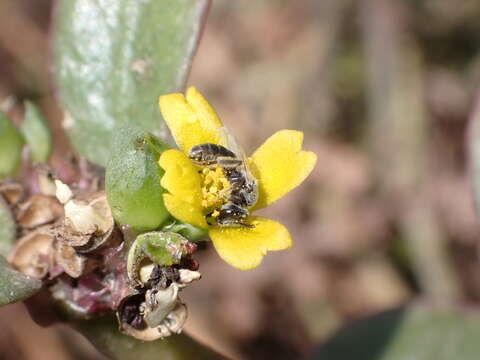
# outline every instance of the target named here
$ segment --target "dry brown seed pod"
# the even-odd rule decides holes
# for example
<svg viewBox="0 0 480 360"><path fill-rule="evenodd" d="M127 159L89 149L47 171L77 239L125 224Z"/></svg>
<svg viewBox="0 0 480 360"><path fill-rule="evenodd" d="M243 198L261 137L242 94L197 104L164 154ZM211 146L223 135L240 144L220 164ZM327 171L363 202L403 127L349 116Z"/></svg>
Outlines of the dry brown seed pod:
<svg viewBox="0 0 480 360"><path fill-rule="evenodd" d="M43 164L36 166L35 170L37 175L37 180L39 189L42 194L49 196L55 196L56 191L56 187L54 181L55 176L52 170L47 166Z"/></svg>
<svg viewBox="0 0 480 360"><path fill-rule="evenodd" d="M68 202L69 200L73 198L73 193L69 186L57 179L54 183L55 188L55 192L54 194L61 203L64 204Z"/></svg>
<svg viewBox="0 0 480 360"><path fill-rule="evenodd" d="M73 246L78 253L85 254L92 252L100 248L112 239L118 236L121 236L121 232L116 227L112 226L108 232L102 235L97 235L95 234L91 235L89 240L86 244L79 246Z"/></svg>
<svg viewBox="0 0 480 360"><path fill-rule="evenodd" d="M24 236L18 241L8 257L8 261L16 268L23 273L32 277L41 279L47 275L53 254L54 250L52 246L54 239L52 235L50 226L46 226L35 230Z"/></svg>
<svg viewBox="0 0 480 360"><path fill-rule="evenodd" d="M69 227L62 224L55 227L54 232L55 236L59 241L63 242L68 245L74 247L80 247L88 244L92 236L91 234L84 234L75 232Z"/></svg>
<svg viewBox="0 0 480 360"><path fill-rule="evenodd" d="M84 200L79 200L73 199L68 201L65 205L65 225L70 227L74 233L91 234L95 233L100 234L104 234L110 231L114 224L114 220L105 195L102 191L102 193L97 193Z"/></svg>
<svg viewBox="0 0 480 360"><path fill-rule="evenodd" d="M187 318L187 308L185 304L178 302L176 306L166 317L161 327L167 328L171 334L168 335L174 334L178 334L182 332L185 323Z"/></svg>
<svg viewBox="0 0 480 360"><path fill-rule="evenodd" d="M14 206L20 202L24 196L24 190L23 186L18 183L9 181L2 181L0 184L0 195L2 195L10 206Z"/></svg>
<svg viewBox="0 0 480 360"><path fill-rule="evenodd" d="M60 241L56 241L55 246L55 259L57 264L62 267L67 274L73 278L77 278L82 275L85 268L86 258L76 253L74 248Z"/></svg>
<svg viewBox="0 0 480 360"><path fill-rule="evenodd" d="M187 317L187 310L185 305L180 302L177 298L172 309L163 319L158 326L150 327L144 319L145 299L145 294L135 294L126 297L122 302L117 312L117 318L119 322L119 327L122 332L143 341L152 341L172 335L172 334L181 332L183 326Z"/></svg>
<svg viewBox="0 0 480 360"><path fill-rule="evenodd" d="M128 325L124 325L124 326L120 328L120 331L127 335L131 336L139 340L144 341L153 341L171 335L163 331L158 330L160 329L147 327L144 329L136 329Z"/></svg>
<svg viewBox="0 0 480 360"><path fill-rule="evenodd" d="M56 229L56 234L58 239L67 244L74 247L77 252L82 253L88 253L97 249L113 237L121 235L114 225L114 221L105 194L103 192L94 194L83 200L75 200L77 199L68 200L65 207L66 212L64 224Z"/></svg>
<svg viewBox="0 0 480 360"><path fill-rule="evenodd" d="M40 194L36 194L26 201L26 202L19 205L19 210L16 217L17 219L17 223L24 228L30 229L53 222L63 215L63 208L56 198Z"/></svg>
<svg viewBox="0 0 480 360"><path fill-rule="evenodd" d="M146 292L145 297L145 302L143 305L143 311L144 319L148 326L153 328L162 324L168 314L175 308L178 301L178 294L179 288L176 283L172 283L167 289L151 289Z"/></svg>

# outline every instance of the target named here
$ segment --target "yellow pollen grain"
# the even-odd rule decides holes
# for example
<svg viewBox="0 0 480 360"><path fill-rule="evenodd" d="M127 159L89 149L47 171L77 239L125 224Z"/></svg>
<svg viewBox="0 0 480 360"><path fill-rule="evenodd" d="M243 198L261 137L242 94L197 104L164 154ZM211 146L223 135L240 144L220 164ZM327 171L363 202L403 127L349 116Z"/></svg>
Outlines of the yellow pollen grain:
<svg viewBox="0 0 480 360"><path fill-rule="evenodd" d="M212 168L204 167L200 173L202 181L202 207L209 211L213 211L212 217L216 213L220 214L216 210L220 207L225 203L225 199L224 195L226 191L230 188L230 184L226 177L222 168L217 165Z"/></svg>

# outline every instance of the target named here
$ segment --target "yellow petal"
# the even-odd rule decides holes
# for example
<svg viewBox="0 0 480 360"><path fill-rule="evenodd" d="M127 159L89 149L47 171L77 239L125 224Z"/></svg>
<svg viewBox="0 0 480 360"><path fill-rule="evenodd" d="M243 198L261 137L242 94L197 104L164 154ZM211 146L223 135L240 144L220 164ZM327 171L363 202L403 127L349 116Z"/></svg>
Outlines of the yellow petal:
<svg viewBox="0 0 480 360"><path fill-rule="evenodd" d="M224 126L215 111L201 94L194 87L188 89L186 97L179 93L160 96L159 101L160 110L164 119L168 126L178 146L187 154L192 147L199 144L208 143L221 143L221 135L219 130Z"/></svg>
<svg viewBox="0 0 480 360"><path fill-rule="evenodd" d="M299 131L289 130L281 130L270 137L253 155L251 159L251 168L252 172L259 182L259 199L253 210L262 208L274 202L302 183L305 178L310 174L316 163L317 157L315 153L301 150L303 139L303 133Z"/></svg>
<svg viewBox="0 0 480 360"><path fill-rule="evenodd" d="M162 176L161 183L162 187L167 190L170 194L163 194L164 202L167 209L175 218L193 225L206 228L207 224L203 215L201 203L202 199L201 188L201 180L197 169L186 155L178 150L171 149L163 152L159 160L160 167L164 169L166 173Z"/></svg>
<svg viewBox="0 0 480 360"><path fill-rule="evenodd" d="M164 194L163 198L165 206L171 215L177 219L195 226L202 228L207 228L208 226L205 220L205 218L200 208L194 205L187 202L182 201L180 197L169 194Z"/></svg>
<svg viewBox="0 0 480 360"><path fill-rule="evenodd" d="M254 228L240 227L224 227L214 226L209 228L209 235L214 245L217 252L224 261L236 268L243 270L248 270L254 268L260 264L267 251L275 251L289 248L292 244L291 236L286 228L281 224L273 220L261 217L251 217L247 222L255 226Z"/></svg>

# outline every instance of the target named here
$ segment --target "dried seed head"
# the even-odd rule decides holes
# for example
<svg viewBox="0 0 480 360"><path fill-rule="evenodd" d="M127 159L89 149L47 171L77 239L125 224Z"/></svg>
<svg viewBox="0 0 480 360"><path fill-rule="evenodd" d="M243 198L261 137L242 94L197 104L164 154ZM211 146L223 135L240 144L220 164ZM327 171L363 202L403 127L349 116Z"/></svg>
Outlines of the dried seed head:
<svg viewBox="0 0 480 360"><path fill-rule="evenodd" d="M52 171L48 166L44 165L39 165L34 168L37 174L38 187L41 193L48 196L55 196L56 191L56 187L54 181L54 175Z"/></svg>
<svg viewBox="0 0 480 360"><path fill-rule="evenodd" d="M161 291L148 291L145 293L130 295L124 299L118 309L117 314L120 330L124 333L143 341L152 341L169 336L175 333L180 333L187 318L187 310L184 304L178 299L178 287L175 285Z"/></svg>
<svg viewBox="0 0 480 360"><path fill-rule="evenodd" d="M92 234L84 234L75 232L69 227L61 225L54 228L55 237L60 241L65 243L70 246L75 247L80 247L86 245L90 241Z"/></svg>
<svg viewBox="0 0 480 360"><path fill-rule="evenodd" d="M179 288L176 283L172 283L167 289L151 289L146 292L145 297L145 302L143 305L143 309L144 319L149 327L156 327L160 325L168 314L174 309L178 300L178 294Z"/></svg>
<svg viewBox="0 0 480 360"><path fill-rule="evenodd" d="M166 317L163 323L160 327L164 331L160 331L162 332L164 337L173 334L179 334L182 330L187 318L187 307L182 303L178 302L176 306Z"/></svg>
<svg viewBox="0 0 480 360"><path fill-rule="evenodd" d="M59 202L53 197L40 194L36 194L26 201L26 202L19 205L19 210L16 217L17 219L17 223L22 227L26 229L30 229L53 222L60 218L63 214L63 208Z"/></svg>
<svg viewBox="0 0 480 360"><path fill-rule="evenodd" d="M145 299L144 294L135 294L126 297L119 306L118 314L121 327L122 326L129 326L137 330L141 330L147 327L140 310L141 306Z"/></svg>
<svg viewBox="0 0 480 360"><path fill-rule="evenodd" d="M70 227L75 232L85 234L91 234L95 233L100 234L105 234L113 227L114 223L113 219L105 194L101 193L86 200L77 200L73 199L68 201L65 205L65 225Z"/></svg>
<svg viewBox="0 0 480 360"><path fill-rule="evenodd" d="M72 228L73 231L84 234L92 234L102 227L108 226L105 218L101 215L89 204L79 200L69 200L65 205L65 220L67 225Z"/></svg>
<svg viewBox="0 0 480 360"><path fill-rule="evenodd" d="M9 181L0 181L0 195L4 197L7 203L11 206L15 206L21 201L24 196L24 190L23 186L18 183Z"/></svg>
<svg viewBox="0 0 480 360"><path fill-rule="evenodd" d="M72 199L68 200L64 207L65 209L65 219L63 225L56 228L56 235L59 240L70 246L74 247L77 252L85 254L94 251L104 244L113 237L122 235L114 226L114 222L106 197L104 193L99 192L83 200Z"/></svg>
<svg viewBox="0 0 480 360"><path fill-rule="evenodd" d="M83 254L87 254L96 250L102 247L105 243L111 243L115 239L121 239L121 233L116 227L112 226L108 232L104 234L100 235L94 234L90 236L88 242L83 245L75 246L74 247L77 252Z"/></svg>
<svg viewBox="0 0 480 360"><path fill-rule="evenodd" d="M66 273L70 276L74 278L78 278L83 272L85 268L86 262L86 258L76 253L74 248L58 240L55 244L55 259L57 264L63 268Z"/></svg>
<svg viewBox="0 0 480 360"><path fill-rule="evenodd" d="M70 200L73 198L73 193L68 185L64 184L64 183L57 179L56 181L55 179L55 195L59 201L63 204L65 204Z"/></svg>
<svg viewBox="0 0 480 360"><path fill-rule="evenodd" d="M49 226L37 229L20 239L13 249L8 258L9 262L16 268L23 273L29 276L40 279L46 276L53 259L53 249L52 244L54 239L50 231L50 227Z"/></svg>

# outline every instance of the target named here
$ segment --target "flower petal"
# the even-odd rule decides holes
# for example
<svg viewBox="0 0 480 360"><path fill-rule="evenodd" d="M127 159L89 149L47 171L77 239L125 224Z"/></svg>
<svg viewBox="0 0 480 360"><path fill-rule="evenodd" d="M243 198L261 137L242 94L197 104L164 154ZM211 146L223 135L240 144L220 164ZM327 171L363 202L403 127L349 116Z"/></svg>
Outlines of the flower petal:
<svg viewBox="0 0 480 360"><path fill-rule="evenodd" d="M178 146L187 154L192 147L199 144L208 143L220 143L221 139L220 129L224 126L215 111L198 90L192 87L187 90L186 98L183 94L177 93L160 96L159 101L160 110Z"/></svg>
<svg viewBox="0 0 480 360"><path fill-rule="evenodd" d="M182 201L180 197L169 194L164 194L163 197L165 206L172 216L181 221L198 227L206 229L208 225L205 220L205 217L202 212L201 209L194 205L187 202Z"/></svg>
<svg viewBox="0 0 480 360"><path fill-rule="evenodd" d="M232 266L242 270L248 270L254 268L260 264L267 251L275 251L289 248L292 244L291 236L286 228L281 224L273 220L261 217L250 217L248 223L254 225L254 228L240 227L224 227L214 226L209 228L209 235L214 245L216 250L222 259Z"/></svg>
<svg viewBox="0 0 480 360"><path fill-rule="evenodd" d="M162 177L160 185L170 193L163 195L164 203L171 215L180 220L202 228L206 228L207 224L203 215L201 203L202 199L201 188L201 179L198 170L186 155L182 151L172 149L163 152L159 160L160 167L164 169L165 173Z"/></svg>
<svg viewBox="0 0 480 360"><path fill-rule="evenodd" d="M253 210L260 209L274 202L302 183L306 177L310 174L316 163L317 157L315 153L301 150L303 138L303 133L299 131L289 130L281 130L276 133L266 140L262 146L256 150L251 159L251 169L253 174L257 179L259 183L259 199Z"/></svg>

